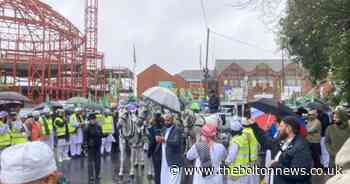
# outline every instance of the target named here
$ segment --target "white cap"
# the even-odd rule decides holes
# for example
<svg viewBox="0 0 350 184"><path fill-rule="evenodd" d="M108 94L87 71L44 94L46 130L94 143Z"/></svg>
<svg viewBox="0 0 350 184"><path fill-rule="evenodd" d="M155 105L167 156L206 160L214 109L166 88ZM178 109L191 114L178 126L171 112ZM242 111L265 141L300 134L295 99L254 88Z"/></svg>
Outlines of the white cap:
<svg viewBox="0 0 350 184"><path fill-rule="evenodd" d="M50 110L49 108L44 108L42 111L42 113L47 114L49 114Z"/></svg>
<svg viewBox="0 0 350 184"><path fill-rule="evenodd" d="M218 116L214 114L215 115L211 115L205 118L206 125L207 124L211 124L216 126L217 127L218 127L219 121Z"/></svg>
<svg viewBox="0 0 350 184"><path fill-rule="evenodd" d="M40 112L38 111L34 111L33 114L34 117L40 117Z"/></svg>
<svg viewBox="0 0 350 184"><path fill-rule="evenodd" d="M20 112L19 115L20 118L27 118L28 117L27 113L23 112Z"/></svg>
<svg viewBox="0 0 350 184"><path fill-rule="evenodd" d="M237 119L236 119L232 121L230 125L230 129L234 131L238 131L242 129L242 126L239 120Z"/></svg>
<svg viewBox="0 0 350 184"><path fill-rule="evenodd" d="M38 180L44 178L53 172L57 171L57 168L53 153L49 146L44 143L40 142L31 142L26 144L16 145L8 148L3 151L1 155L1 169L0 178L1 182L5 183L18 184L26 183Z"/></svg>
<svg viewBox="0 0 350 184"><path fill-rule="evenodd" d="M8 116L8 113L4 111L1 111L0 114L0 118L4 118L4 117Z"/></svg>
<svg viewBox="0 0 350 184"><path fill-rule="evenodd" d="M76 107L74 111L77 112L81 112L82 110L82 108L78 107L77 108Z"/></svg>

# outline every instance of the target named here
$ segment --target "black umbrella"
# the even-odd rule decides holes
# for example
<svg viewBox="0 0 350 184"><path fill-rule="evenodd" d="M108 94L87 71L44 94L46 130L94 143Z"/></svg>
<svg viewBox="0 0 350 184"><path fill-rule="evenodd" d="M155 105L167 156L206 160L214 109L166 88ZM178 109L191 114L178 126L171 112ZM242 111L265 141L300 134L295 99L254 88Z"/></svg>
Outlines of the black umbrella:
<svg viewBox="0 0 350 184"><path fill-rule="evenodd" d="M249 103L248 102L248 106L255 108L261 111L266 113L270 113L277 116L281 118L283 118L287 116L296 116L298 115L294 113L293 110L288 107L282 103L279 102L273 99L263 98L260 99Z"/></svg>
<svg viewBox="0 0 350 184"><path fill-rule="evenodd" d="M13 101L17 101L30 102L32 101L28 98L19 93L15 92L0 92L0 100Z"/></svg>
<svg viewBox="0 0 350 184"><path fill-rule="evenodd" d="M42 110L46 108L51 108L49 109L53 108L51 109L58 108L63 108L63 105L57 102L51 101L49 102L45 102L40 104L35 107L34 106L34 110L38 111Z"/></svg>
<svg viewBox="0 0 350 184"><path fill-rule="evenodd" d="M326 112L329 111L331 111L330 107L326 104L323 103L319 101L313 101L315 102L311 102L306 105L307 108L312 109L319 109Z"/></svg>

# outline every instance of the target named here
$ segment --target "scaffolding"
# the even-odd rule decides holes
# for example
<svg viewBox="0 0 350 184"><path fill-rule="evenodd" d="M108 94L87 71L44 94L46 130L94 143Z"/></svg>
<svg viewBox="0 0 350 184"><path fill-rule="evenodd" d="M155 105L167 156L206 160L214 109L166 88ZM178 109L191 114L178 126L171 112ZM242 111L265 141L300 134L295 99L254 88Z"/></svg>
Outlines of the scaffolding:
<svg viewBox="0 0 350 184"><path fill-rule="evenodd" d="M106 82L103 74L104 70L103 53L98 52L97 47L97 34L98 0L86 0L85 17L85 33L80 32L71 22L54 10L48 5L37 0L0 0L0 85L7 86L14 86L19 87L21 93L25 94L36 102L42 102L48 97L55 100L63 100L75 96L87 96L92 93L96 99L105 92L106 86Z"/></svg>

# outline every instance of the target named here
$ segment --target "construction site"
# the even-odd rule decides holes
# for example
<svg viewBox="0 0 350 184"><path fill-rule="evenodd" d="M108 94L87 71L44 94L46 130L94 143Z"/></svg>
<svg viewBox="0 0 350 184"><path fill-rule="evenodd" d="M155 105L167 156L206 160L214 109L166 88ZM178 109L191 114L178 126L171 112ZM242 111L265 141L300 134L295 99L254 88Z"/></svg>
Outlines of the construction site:
<svg viewBox="0 0 350 184"><path fill-rule="evenodd" d="M106 69L104 59L104 53L98 50L98 0L85 0L85 18L84 29L82 32L66 18L48 5L38 0L0 0L0 91L15 91L25 95L37 103L43 102L48 98L55 100L64 100L76 96L89 97L96 99L106 94L110 88L108 85L108 77L110 76ZM123 73L118 70L120 75L127 77L132 77L128 69Z"/></svg>

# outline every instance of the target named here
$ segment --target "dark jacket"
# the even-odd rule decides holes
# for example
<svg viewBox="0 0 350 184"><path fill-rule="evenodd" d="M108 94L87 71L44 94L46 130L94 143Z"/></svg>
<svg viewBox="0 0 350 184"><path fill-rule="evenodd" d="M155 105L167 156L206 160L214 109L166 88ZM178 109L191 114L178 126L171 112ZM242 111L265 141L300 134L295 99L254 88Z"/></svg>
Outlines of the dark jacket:
<svg viewBox="0 0 350 184"><path fill-rule="evenodd" d="M320 112L321 113L317 115L319 116L317 117L319 121L320 121L322 126L321 137L324 137L325 135L326 130L329 125L330 125L330 121L329 117L326 113Z"/></svg>
<svg viewBox="0 0 350 184"><path fill-rule="evenodd" d="M98 149L100 148L102 143L102 139L103 135L101 126L96 122L96 124L89 124L85 130L84 135L84 141L85 143L88 147L88 149Z"/></svg>
<svg viewBox="0 0 350 184"><path fill-rule="evenodd" d="M278 175L274 176L274 184L311 184L311 176L307 176L311 169L313 164L311 153L309 146L306 140L300 135L296 135L295 137L289 145L286 151L282 152L281 156L280 156L277 164L272 167L275 168L281 168L282 170L286 168L297 168L302 169L307 173L301 173L300 171L298 175ZM265 134L263 130L258 127L259 126L255 124L251 126L253 130L259 143L262 145L264 149L272 149L272 158L276 157L275 156L281 148L282 144L280 140L271 138L266 134Z"/></svg>
<svg viewBox="0 0 350 184"><path fill-rule="evenodd" d="M163 129L163 125L160 123L155 123L154 125L149 128L148 127L148 132L147 136L149 140L149 148L147 154L148 158L149 157L153 156L161 159L161 146L157 146L156 140L155 137L157 136L161 136L164 128Z"/></svg>
<svg viewBox="0 0 350 184"><path fill-rule="evenodd" d="M214 95L210 97L209 100L209 108L211 113L214 113L218 111L220 105L220 101L218 97L215 95Z"/></svg>
<svg viewBox="0 0 350 184"><path fill-rule="evenodd" d="M185 141L183 129L178 128L176 125L173 125L172 129L170 131L168 138L166 142L166 157L168 165L169 166L177 165L178 167L182 167L184 164L184 145ZM165 135L166 132L166 128L163 133Z"/></svg>

